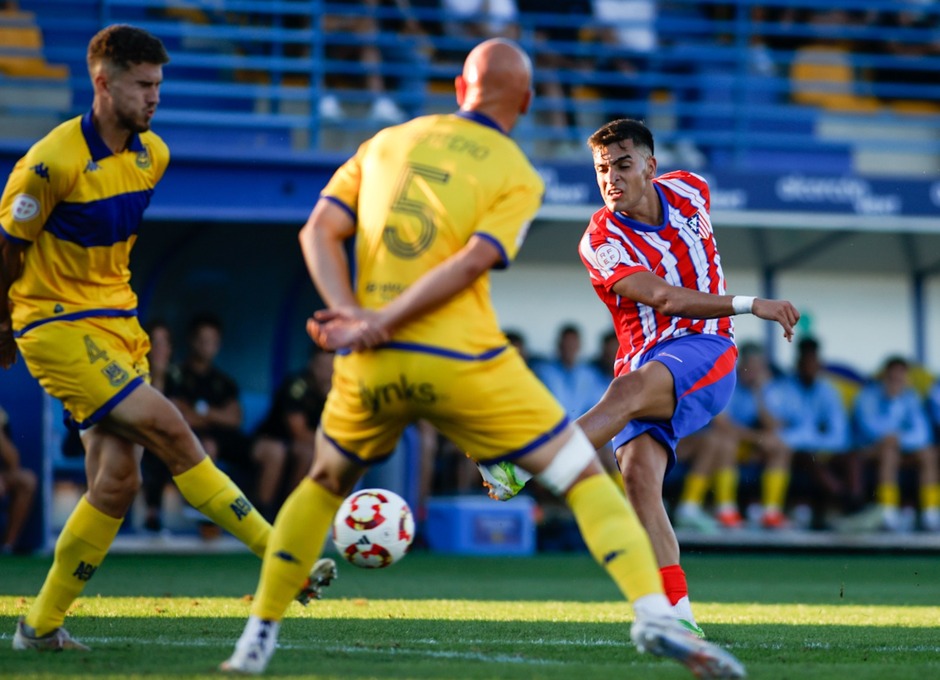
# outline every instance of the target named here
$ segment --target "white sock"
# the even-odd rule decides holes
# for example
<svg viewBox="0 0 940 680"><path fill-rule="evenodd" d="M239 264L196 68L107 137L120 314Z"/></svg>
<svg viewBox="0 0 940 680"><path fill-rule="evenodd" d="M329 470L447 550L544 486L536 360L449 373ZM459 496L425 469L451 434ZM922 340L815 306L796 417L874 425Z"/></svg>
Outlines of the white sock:
<svg viewBox="0 0 940 680"><path fill-rule="evenodd" d="M672 611L677 618L687 621L697 626L691 607L691 604L688 596L684 596L672 606Z"/></svg>
<svg viewBox="0 0 940 680"><path fill-rule="evenodd" d="M647 618L675 618L675 614L668 600L664 594L654 593L638 598L632 603L636 620Z"/></svg>

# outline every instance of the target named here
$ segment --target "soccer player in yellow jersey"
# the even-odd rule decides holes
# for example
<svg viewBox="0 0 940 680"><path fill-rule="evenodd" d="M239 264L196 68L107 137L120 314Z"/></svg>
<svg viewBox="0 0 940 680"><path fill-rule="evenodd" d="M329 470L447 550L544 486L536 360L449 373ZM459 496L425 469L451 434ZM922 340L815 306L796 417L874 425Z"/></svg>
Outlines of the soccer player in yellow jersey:
<svg viewBox="0 0 940 680"><path fill-rule="evenodd" d="M261 578L245 630L222 670L261 674L274 653L279 626L292 595L313 562L342 501L368 466L389 457L405 425L423 417L478 461L513 460L569 503L591 553L632 601L636 617L630 635L640 649L679 660L701 677L741 677L744 669L730 654L692 635L677 622L666 599L650 543L630 505L601 466L591 445L500 332L489 294L488 270L507 266L513 260L540 205L543 186L538 175L508 134L531 99L531 65L525 54L511 42L497 39L481 43L470 53L456 82L458 113L422 117L378 133L333 175L299 237L312 278L329 306L308 323L309 334L324 348L338 349L333 382L317 434L317 453L310 475L294 491L278 515L263 563ZM356 283L353 288L343 242L355 235Z"/></svg>
<svg viewBox="0 0 940 680"><path fill-rule="evenodd" d="M66 611L99 567L140 487L140 459L144 445L168 465L183 496L195 507L247 544L257 555L263 555L271 528L228 477L214 466L176 408L148 383L148 338L135 316L137 300L129 284L128 258L149 199L168 162L168 147L150 129L168 56L160 40L135 26L115 25L103 29L90 42L86 59L95 94L91 112L55 127L15 165L0 201L0 364L6 369L15 361L17 346L33 376L49 394L63 402L71 420L79 427L86 454L88 489L67 521L56 543L54 561L39 595L17 627L13 641L14 649L87 649L62 627Z"/></svg>

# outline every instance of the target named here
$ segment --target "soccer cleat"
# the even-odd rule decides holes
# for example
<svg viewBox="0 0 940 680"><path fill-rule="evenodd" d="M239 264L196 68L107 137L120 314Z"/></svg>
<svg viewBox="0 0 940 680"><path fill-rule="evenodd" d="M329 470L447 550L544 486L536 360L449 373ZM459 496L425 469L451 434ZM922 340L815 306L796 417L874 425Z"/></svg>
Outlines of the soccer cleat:
<svg viewBox="0 0 940 680"><path fill-rule="evenodd" d="M250 616L242 635L236 643L236 647L231 657L220 664L219 670L228 673L258 675L264 672L276 649L279 626L279 622L258 619L254 616Z"/></svg>
<svg viewBox="0 0 940 680"><path fill-rule="evenodd" d="M687 619L679 618L678 621L681 626L700 639L705 639L706 637L704 630L693 621Z"/></svg>
<svg viewBox="0 0 940 680"><path fill-rule="evenodd" d="M744 678L746 674L743 665L731 654L715 645L697 637L672 618L650 618L635 620L631 627L631 639L641 653L647 652L653 655L672 659L686 666L697 678L706 679Z"/></svg>
<svg viewBox="0 0 940 680"><path fill-rule="evenodd" d="M715 518L720 526L727 529L734 529L741 528L745 522L738 510L733 508L722 510L716 513Z"/></svg>
<svg viewBox="0 0 940 680"><path fill-rule="evenodd" d="M691 504L683 503L676 509L674 523L676 529L681 529L706 534L718 533L718 523L707 513L699 506Z"/></svg>
<svg viewBox="0 0 940 680"><path fill-rule="evenodd" d="M322 595L322 590L331 584L338 576L337 566L334 560L330 558L321 558L314 564L306 581L295 599L305 606L312 600L321 599Z"/></svg>
<svg viewBox="0 0 940 680"><path fill-rule="evenodd" d="M20 618L17 623L15 633L13 637L12 646L13 650L22 650L35 649L39 651L60 651L67 650L90 651L90 648L75 640L64 627L59 627L44 636L36 636L33 628L25 623L24 619Z"/></svg>
<svg viewBox="0 0 940 680"><path fill-rule="evenodd" d="M790 529L790 522L780 510L768 509L764 513L761 519L761 526L766 529L775 530Z"/></svg>
<svg viewBox="0 0 940 680"><path fill-rule="evenodd" d="M489 497L495 500L503 501L511 499L521 491L531 476L520 468L508 461L504 461L492 465L476 464L483 479L483 486L487 488Z"/></svg>

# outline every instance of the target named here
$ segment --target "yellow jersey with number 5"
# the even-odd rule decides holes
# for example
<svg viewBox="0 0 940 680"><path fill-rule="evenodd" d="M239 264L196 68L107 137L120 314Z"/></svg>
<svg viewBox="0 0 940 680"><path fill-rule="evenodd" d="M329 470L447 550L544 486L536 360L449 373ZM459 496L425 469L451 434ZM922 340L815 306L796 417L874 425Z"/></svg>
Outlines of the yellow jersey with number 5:
<svg viewBox="0 0 940 680"><path fill-rule="evenodd" d="M0 233L11 241L27 244L22 275L10 287L13 325L18 335L46 322L99 316L123 317L136 315L137 299L130 286L129 258L144 213L154 188L163 175L170 157L166 144L152 131L132 135L126 150L115 154L103 143L89 113L62 123L37 143L14 166L0 202Z"/></svg>
<svg viewBox="0 0 940 680"><path fill-rule="evenodd" d="M501 269L513 261L541 204L544 186L540 177L516 143L489 118L478 113L461 111L455 114L425 116L382 131L361 145L356 154L338 169L321 195L346 209L357 222L354 271L357 298L364 308L380 308L397 297L422 275L462 249L474 235L487 239L502 253ZM446 304L398 330L392 340L393 347L475 358L506 345L491 301L489 275L484 275Z"/></svg>

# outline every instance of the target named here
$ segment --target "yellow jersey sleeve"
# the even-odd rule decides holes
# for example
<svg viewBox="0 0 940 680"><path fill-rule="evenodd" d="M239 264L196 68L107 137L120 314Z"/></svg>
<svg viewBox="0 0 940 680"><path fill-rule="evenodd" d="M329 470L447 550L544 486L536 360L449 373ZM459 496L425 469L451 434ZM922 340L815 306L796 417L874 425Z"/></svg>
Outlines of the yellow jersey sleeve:
<svg viewBox="0 0 940 680"><path fill-rule="evenodd" d="M358 202L362 176L362 160L368 150L369 142L365 141L358 149L355 155L348 159L334 174L322 192L321 196L337 201L347 208L355 219L358 214Z"/></svg>
<svg viewBox="0 0 940 680"><path fill-rule="evenodd" d="M504 266L514 260L525 239L530 225L541 205L545 186L538 174L531 167L519 166L520 173L513 178L513 183L502 192L480 218L476 233L491 240L498 245L504 254Z"/></svg>
<svg viewBox="0 0 940 680"><path fill-rule="evenodd" d="M61 162L62 154L56 153L43 141L35 145L16 163L7 183L0 204L0 224L6 235L18 241L31 243L36 240L50 214L74 182L73 171L74 164Z"/></svg>

